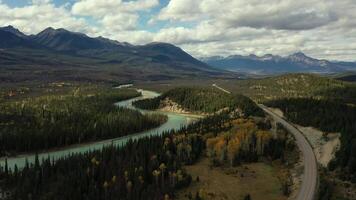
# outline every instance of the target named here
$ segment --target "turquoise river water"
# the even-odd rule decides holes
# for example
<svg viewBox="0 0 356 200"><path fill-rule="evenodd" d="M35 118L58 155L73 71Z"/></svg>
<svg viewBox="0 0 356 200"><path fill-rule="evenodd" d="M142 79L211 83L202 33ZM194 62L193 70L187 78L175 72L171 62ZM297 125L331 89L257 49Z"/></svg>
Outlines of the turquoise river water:
<svg viewBox="0 0 356 200"><path fill-rule="evenodd" d="M80 153L84 153L88 151L99 150L106 146L114 145L115 146L120 146L125 145L128 140L133 139L138 139L144 137L156 135L160 135L166 131L172 130L176 130L194 121L198 117L188 115L175 113L156 111L149 111L139 110L144 113L151 112L158 112L164 114L168 116L167 122L156 128L139 133L133 134L126 136L107 140L89 143L69 146L60 149L52 150L45 152L38 153L39 160L42 161L42 159L51 158L51 160L56 160L63 157L73 154ZM7 158L8 166L13 169L16 164L19 169L25 167L26 160L30 163L34 163L36 154L32 153L33 154L25 154ZM160 95L156 92L144 90L139 90L142 94L142 96L135 98L123 101L116 103L117 106L120 106L135 109L132 105L133 101L144 98L152 98ZM5 166L5 158L0 158L0 166Z"/></svg>

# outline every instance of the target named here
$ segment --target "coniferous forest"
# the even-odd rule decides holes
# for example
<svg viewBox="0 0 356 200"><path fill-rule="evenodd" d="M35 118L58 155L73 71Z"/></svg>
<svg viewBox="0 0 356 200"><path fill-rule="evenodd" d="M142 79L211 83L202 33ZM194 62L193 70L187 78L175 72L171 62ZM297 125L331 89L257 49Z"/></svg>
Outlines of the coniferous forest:
<svg viewBox="0 0 356 200"><path fill-rule="evenodd" d="M53 162L49 159L40 164L38 160L33 165L27 165L21 172L16 169L12 171L6 167L2 169L0 173L1 187L10 190L13 195L10 199L115 199L158 199L171 198L174 194L174 190L189 185L191 177L181 168L183 164L192 164L200 155L205 145L199 132L211 131L212 132L218 132L227 128L226 124L228 119L228 114L220 114L222 115L209 117L183 128L176 133L172 132L163 136L157 136L136 141L130 141L127 145L122 148L110 147L105 148L101 151L90 152L83 155L72 155L55 162Z"/></svg>
<svg viewBox="0 0 356 200"><path fill-rule="evenodd" d="M114 105L115 102L139 96L141 94L134 90L106 90L92 94L82 94L78 91L74 91L74 93L69 95L58 95L35 97L26 99L19 101L6 102L0 104L0 156L16 154L16 153L41 150L92 141L113 138L122 136L156 127L166 121L166 116L156 114L144 115L137 111L118 107Z"/></svg>
<svg viewBox="0 0 356 200"><path fill-rule="evenodd" d="M336 159L329 164L329 168L333 170L339 166L343 169L341 175L343 179L350 180L356 183L356 137L355 133L356 129L356 108L338 101L313 99L314 98L294 98L290 99L275 100L268 103L269 107L276 107L281 109L285 114L285 116L293 122L305 126L312 126L326 132L341 132L341 147L336 155Z"/></svg>
<svg viewBox="0 0 356 200"><path fill-rule="evenodd" d="M152 99L148 99L140 100L133 102L134 106L144 109L150 109L148 110L158 109L161 101L167 98L182 106L183 108L193 112L213 113L225 108L238 108L247 115L264 116L262 111L252 100L245 96L237 94L233 94L235 95L225 93L215 88L186 87L181 87L173 89L166 92L160 96Z"/></svg>
<svg viewBox="0 0 356 200"><path fill-rule="evenodd" d="M235 165L241 162L255 162L261 157L272 160L279 159L283 160L283 153L288 146L286 137L275 137L268 131L270 124L267 120L259 124L250 118L254 114L244 114L242 118L230 114L231 110L227 109L204 118L178 130L165 133L161 136L155 136L138 140L130 141L123 147L106 147L100 151L88 152L84 154L71 155L54 162L49 158L41 162L37 159L34 164L26 164L25 168L20 170L16 166L11 170L8 165L0 169L0 187L11 193L10 199L22 199L27 200L31 199L54 200L87 199L104 199L174 199L175 191L190 184L192 178L184 169L184 165L190 165L195 163L205 151L212 152L216 159L222 162L228 162Z"/></svg>

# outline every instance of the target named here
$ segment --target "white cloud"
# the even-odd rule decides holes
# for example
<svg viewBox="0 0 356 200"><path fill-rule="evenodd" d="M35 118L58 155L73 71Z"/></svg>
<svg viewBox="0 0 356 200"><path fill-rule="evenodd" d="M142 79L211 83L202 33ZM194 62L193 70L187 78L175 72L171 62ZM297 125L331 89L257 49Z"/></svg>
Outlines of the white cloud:
<svg viewBox="0 0 356 200"><path fill-rule="evenodd" d="M80 0L74 4L72 8L72 13L78 15L98 17L102 17L108 14L116 14L122 12L128 12L132 13L138 11L140 11L153 8L159 4L158 0L138 0L132 1L112 0Z"/></svg>
<svg viewBox="0 0 356 200"><path fill-rule="evenodd" d="M47 4L51 2L53 0L32 0L32 3L35 4L39 5L40 4Z"/></svg>
<svg viewBox="0 0 356 200"><path fill-rule="evenodd" d="M36 33L48 27L61 28L66 28L75 31L82 31L86 32L89 28L85 20L80 18L76 18L71 15L70 12L63 7L56 7L47 0L36 0L33 4L28 6L11 8L4 4L0 4L0 26L12 25L18 28L26 33Z"/></svg>
<svg viewBox="0 0 356 200"><path fill-rule="evenodd" d="M200 8L201 2L202 1L181 0L171 0L167 6L161 10L160 14L158 15L158 19L161 20L174 20L187 21L196 20L200 18L202 14L202 12Z"/></svg>
<svg viewBox="0 0 356 200"><path fill-rule="evenodd" d="M246 26L246 27L279 29L296 30L310 29L324 25L338 18L331 12L330 3L323 0L301 0L297 1L293 0L251 0L247 1L241 0L204 0L196 1L182 0L171 0L167 6L163 8L157 17L158 20L170 20L187 21L196 20L213 19L222 24L228 27L237 27Z"/></svg>
<svg viewBox="0 0 356 200"><path fill-rule="evenodd" d="M71 10L72 14L82 16L89 16L95 18L102 27L104 29L110 29L110 31L131 31L137 28L137 25L139 17L138 11L142 11L153 8L159 4L158 0L139 0L133 1L111 0L80 0L73 5Z"/></svg>
<svg viewBox="0 0 356 200"><path fill-rule="evenodd" d="M137 23L139 16L135 14L129 13L123 13L119 14L109 14L104 16L101 20L103 27L110 27L111 31L130 30L132 30L136 28Z"/></svg>
<svg viewBox="0 0 356 200"><path fill-rule="evenodd" d="M271 53L284 55L296 51L304 51L313 56L335 59L342 59L356 60L349 52L356 53L355 48L348 44L356 44L356 1L352 0L341 0L337 1L329 0L251 0L247 1L241 0L200 0L191 2L187 0L170 0L169 4L158 13L151 21L169 21L171 25L177 22L193 22L198 24L191 28L173 27L161 29L153 39L178 44L190 52L197 56L244 54L254 53L259 54ZM338 50L330 51L331 47L340 45L345 47ZM340 53L336 55L335 51L345 52L344 56ZM323 47L326 51L320 51Z"/></svg>
<svg viewBox="0 0 356 200"><path fill-rule="evenodd" d="M12 25L27 33L36 33L47 27L62 28L86 33L92 36L102 36L121 41L125 41L136 44L142 44L154 41L168 42L178 45L195 56L227 55L236 54L262 54L269 53L285 55L297 51L304 51L308 54L321 58L355 60L356 50L356 0L348 0L249 0L172 0L154 16L150 17L152 9L159 5L159 0L78 0L59 6L55 6L52 0L27 0L31 4L21 7L10 7L0 0L0 26ZM147 25L140 23L142 19L147 19ZM149 25L156 28L150 30Z"/></svg>

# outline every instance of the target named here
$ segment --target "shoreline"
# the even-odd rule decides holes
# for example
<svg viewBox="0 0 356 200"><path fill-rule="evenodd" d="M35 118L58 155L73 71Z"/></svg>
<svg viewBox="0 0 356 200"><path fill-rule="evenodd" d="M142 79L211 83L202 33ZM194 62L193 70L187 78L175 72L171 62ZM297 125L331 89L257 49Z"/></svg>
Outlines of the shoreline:
<svg viewBox="0 0 356 200"><path fill-rule="evenodd" d="M177 114L188 117L194 118L201 119L207 116L205 115L195 113L187 112L178 112L166 111L159 109L156 110L152 110L155 112L163 114Z"/></svg>
<svg viewBox="0 0 356 200"><path fill-rule="evenodd" d="M165 124L168 120L167 121L156 127L140 131L135 133L109 139L106 139L94 141L90 141L82 143L78 143L65 146L61 147L57 147L45 150L34 152L23 152L13 156L6 157L0 157L0 162L4 161L7 159L11 159L22 158L32 156L38 154L55 153L53 152L68 151L74 149L96 144L96 145L101 144L108 146L113 145L111 144L106 144L109 142L113 142L127 138L131 136L132 137L137 136L147 131L153 130ZM1 168L1 163L0 166Z"/></svg>
<svg viewBox="0 0 356 200"><path fill-rule="evenodd" d="M39 151L29 152L23 152L13 156L6 156L0 157L0 167L5 165L5 160L7 160L9 168L13 170L15 163L19 169L24 168L26 159L29 163L29 164L33 163L35 157L37 154L41 163L43 159L49 158L52 160L57 160L64 157L74 154L81 153L87 153L85 152L100 150L105 147L113 145L116 146L121 146L131 139L136 140L145 137L150 137L154 135L160 135L166 131L179 128L192 122L192 120L196 120L202 117L198 115L176 113L160 111L147 111L139 109L132 107L131 102L137 99L150 98L160 95L160 94L153 91L144 90L134 88L139 91L140 91L142 95L134 98L121 101L114 104L117 106L121 106L130 108L138 110L144 114L151 112L159 114L165 114L168 118L166 122L156 127L127 135L114 138L94 141L89 141L84 143L76 144Z"/></svg>

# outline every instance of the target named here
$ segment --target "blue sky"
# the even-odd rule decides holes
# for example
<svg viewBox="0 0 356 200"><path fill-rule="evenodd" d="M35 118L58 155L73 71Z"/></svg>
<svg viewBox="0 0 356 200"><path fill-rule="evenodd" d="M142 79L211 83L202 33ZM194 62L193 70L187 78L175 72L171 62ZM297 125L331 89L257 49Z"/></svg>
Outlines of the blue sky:
<svg viewBox="0 0 356 200"><path fill-rule="evenodd" d="M165 22L158 22L154 25L148 25L147 23L149 19L153 16L158 14L161 9L168 5L169 1L170 0L159 0L159 5L156 6L151 9L144 11L140 11L139 14L140 16L138 24L138 28L147 30L151 32L155 32L161 29L162 28L169 26L169 23ZM12 8L28 6L32 5L32 1L30 0L2 0L2 2ZM52 3L56 6L65 6L63 5L71 6L77 1L75 0L52 0ZM84 17L89 21L87 22L94 25L96 21L93 21L91 17ZM190 24L184 23L180 23L176 24L181 26L185 25L190 26ZM127 1L129 0L125 0L123 1Z"/></svg>
<svg viewBox="0 0 356 200"><path fill-rule="evenodd" d="M22 7L27 5L31 5L32 3L32 1L30 0L2 0L2 2L8 5L13 8L16 7ZM75 0L54 0L52 1L55 5L59 6L63 5L67 3L71 3L71 4L75 2Z"/></svg>
<svg viewBox="0 0 356 200"><path fill-rule="evenodd" d="M12 25L27 34L36 34L49 26L55 28L64 28L72 31L81 32L93 37L101 36L120 41L136 44L143 44L151 42L166 42L174 44L182 48L192 55L199 57L219 55L224 56L239 54L243 55L254 54L258 55L271 54L286 55L301 51L313 57L334 60L356 60L356 0L282 0L144 0L0 0L0 26Z"/></svg>

